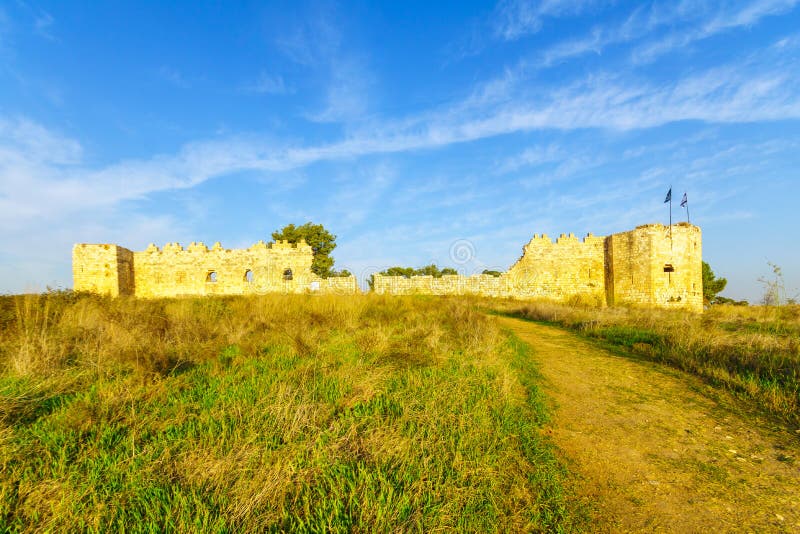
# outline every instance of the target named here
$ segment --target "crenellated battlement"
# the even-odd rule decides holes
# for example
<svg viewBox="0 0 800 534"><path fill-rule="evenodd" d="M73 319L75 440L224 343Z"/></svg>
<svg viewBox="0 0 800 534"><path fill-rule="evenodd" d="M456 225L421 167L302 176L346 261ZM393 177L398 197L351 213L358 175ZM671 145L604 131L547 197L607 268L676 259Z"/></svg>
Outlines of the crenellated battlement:
<svg viewBox="0 0 800 534"><path fill-rule="evenodd" d="M373 275L375 293L396 294L478 295L519 298L537 298L564 301L575 299L599 305L627 304L687 309L702 312L702 246L700 229L686 222L670 226L654 223L605 237L588 234L581 240L572 233L563 233L554 241L546 234L535 234L523 248L522 256L501 276L477 275L414 276L409 277ZM355 277L321 279L312 272L313 250L305 241L294 244L283 241L266 243L262 240L245 249L226 249L217 241L210 248L202 242L192 242L186 249L178 243L166 243L162 249L151 243L144 251L134 252L114 244L77 244L73 249L74 289L114 295L134 295L144 297L192 295L321 292L356 293L358 289Z"/></svg>
<svg viewBox="0 0 800 534"><path fill-rule="evenodd" d="M137 253L112 244L77 244L73 250L73 272L75 289L114 295L134 295L144 297L221 294L249 294L275 292L337 292L352 293L358 290L355 277L341 277L334 279L323 279L311 272L314 250L303 240L296 244L283 241L268 244L261 240L247 249L226 249L217 241L209 248L204 242L192 242L186 249L176 242L167 244L161 249L152 243L143 251Z"/></svg>
<svg viewBox="0 0 800 534"><path fill-rule="evenodd" d="M226 249L219 241L214 243L211 249L206 246L204 242L191 242L189 246L185 248L178 242L164 244L163 249L152 243L142 252L151 253L173 253L188 252L192 253L205 252L229 252L238 251L242 249ZM287 241L281 241L270 243L265 243L262 239L247 249L244 249L252 252L274 250L275 251L296 251L305 253L313 249L303 240L297 243L290 243ZM93 245L81 244L76 246L97 246Z"/></svg>
<svg viewBox="0 0 800 534"><path fill-rule="evenodd" d="M571 233L560 235L554 243L546 234L535 234L523 248L522 256L508 270L497 277L487 275L430 277L414 276L410 278L374 275L375 292L391 294L467 294L519 298L539 298L561 301L575 299L599 305L626 304L680 308L702 312L702 283L700 229L687 223L680 223L671 227L658 224L642 225L633 230L606 237L588 234L581 240Z"/></svg>
<svg viewBox="0 0 800 534"><path fill-rule="evenodd" d="M546 234L534 234L532 238L526 246L527 247L545 247L561 245L564 246L571 246L583 244L593 245L604 240L605 238L601 236L596 236L591 233L589 233L582 239L577 238L574 233L562 234L554 241Z"/></svg>

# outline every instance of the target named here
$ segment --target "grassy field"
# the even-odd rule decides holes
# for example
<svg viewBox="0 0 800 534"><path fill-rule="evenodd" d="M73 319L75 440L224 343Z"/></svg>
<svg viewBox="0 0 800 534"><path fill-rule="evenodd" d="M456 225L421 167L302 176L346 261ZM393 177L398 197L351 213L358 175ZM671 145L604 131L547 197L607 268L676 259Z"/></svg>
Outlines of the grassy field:
<svg viewBox="0 0 800 534"><path fill-rule="evenodd" d="M44 296L0 297L0 531L349 531L444 530L495 531L568 531L580 524L581 511L574 510L562 486L566 475L539 431L545 414L526 346L498 328L469 303L455 299L285 296L157 300L113 299L55 292Z"/></svg>
<svg viewBox="0 0 800 534"><path fill-rule="evenodd" d="M800 424L800 306L713 306L701 315L630 308L608 308L602 309L546 303L529 303L507 302L498 306L504 312L534 320L558 324L613 345L624 347L637 355L665 363L700 376L713 384L726 388L793 424Z"/></svg>

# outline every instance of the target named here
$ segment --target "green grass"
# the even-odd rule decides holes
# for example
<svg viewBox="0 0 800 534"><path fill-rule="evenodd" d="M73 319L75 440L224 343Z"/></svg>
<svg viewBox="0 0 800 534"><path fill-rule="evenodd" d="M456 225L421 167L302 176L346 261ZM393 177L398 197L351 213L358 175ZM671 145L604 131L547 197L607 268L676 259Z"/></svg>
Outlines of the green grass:
<svg viewBox="0 0 800 534"><path fill-rule="evenodd" d="M7 298L0 303L2 373L0 385L0 531L296 531L305 532L378 531L570 531L581 527L582 516L562 487L566 474L539 430L547 415L526 345L496 327L467 303L453 299L290 296L142 301L54 293L48 296Z"/></svg>

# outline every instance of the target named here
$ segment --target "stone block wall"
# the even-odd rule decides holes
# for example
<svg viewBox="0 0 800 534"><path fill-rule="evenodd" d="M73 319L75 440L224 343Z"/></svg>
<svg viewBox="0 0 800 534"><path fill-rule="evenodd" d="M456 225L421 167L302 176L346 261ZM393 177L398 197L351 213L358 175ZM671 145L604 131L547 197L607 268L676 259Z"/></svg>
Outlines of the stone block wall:
<svg viewBox="0 0 800 534"><path fill-rule="evenodd" d="M524 298L545 298L558 301L568 300L579 295L599 304L604 301L604 281L605 277L604 264L604 238L589 234L581 241L572 234L567 235L563 234L553 243L547 235L536 235L523 249L523 255L509 270L505 275L509 280L513 295Z"/></svg>
<svg viewBox="0 0 800 534"><path fill-rule="evenodd" d="M588 235L582 240L563 234L554 242L545 235L536 235L524 246L521 258L506 272L499 276L483 275L414 276L410 278L374 275L374 292L381 294L481 295L496 297L539 298L557 301L579 300L600 305L630 304L702 311L702 246L700 228L686 223L679 223L670 227L659 224L642 225L633 230L604 237ZM175 242L160 249L153 244L139 253L111 244L77 244L73 249L74 289L116 296L167 297L190 295L237 295L271 293L326 293L353 294L359 291L355 276L320 279L311 270L313 251L304 241L294 245L284 242L268 244L261 241L246 249L225 249L218 242L210 249L202 243L193 243L185 249Z"/></svg>
<svg viewBox="0 0 800 534"><path fill-rule="evenodd" d="M458 275L445 275L439 278L427 275L408 278L400 276L386 276L375 273L374 278L373 290L379 294L393 294L397 295L424 294L444 295L449 294L459 295L470 294L477 294L489 296L502 296L508 291L500 277L485 275L462 276Z"/></svg>
<svg viewBox="0 0 800 534"><path fill-rule="evenodd" d="M342 277L334 279L322 279L311 271L314 251L303 241L295 245L284 242L268 244L261 241L246 249L224 249L219 242L210 249L202 243L193 243L185 249L177 243L169 243L161 249L151 244L145 251L133 252L116 245L106 244L94 245L84 244L76 245L73 250L74 288L115 296L128 294L140 297L164 297L210 295L236 295L270 293L302 293L307 292L334 293L355 293L358 289L355 277Z"/></svg>
<svg viewBox="0 0 800 534"><path fill-rule="evenodd" d="M76 244L73 248L73 270L74 290L79 291L89 291L113 296L128 295L133 295L135 290L133 267L133 253L128 249L112 244L93 245L83 244Z"/></svg>
<svg viewBox="0 0 800 534"><path fill-rule="evenodd" d="M612 235L607 239L606 252L608 269L606 291L608 304L631 304L686 308L701 312L703 306L702 287L702 238L700 228L686 223L678 223L670 227L658 224L640 226L631 231Z"/></svg>
<svg viewBox="0 0 800 534"><path fill-rule="evenodd" d="M554 242L546 235L535 235L523 249L522 257L506 272L497 277L486 275L433 277L429 276L393 277L374 275L374 292L381 294L471 294L485 296L520 298L538 298L562 302L574 299L599 305L627 304L685 309L696 312L702 312L702 253L700 228L686 223L679 223L670 227L659 224L643 225L633 230L606 237L588 235L581 241L572 234L563 234Z"/></svg>

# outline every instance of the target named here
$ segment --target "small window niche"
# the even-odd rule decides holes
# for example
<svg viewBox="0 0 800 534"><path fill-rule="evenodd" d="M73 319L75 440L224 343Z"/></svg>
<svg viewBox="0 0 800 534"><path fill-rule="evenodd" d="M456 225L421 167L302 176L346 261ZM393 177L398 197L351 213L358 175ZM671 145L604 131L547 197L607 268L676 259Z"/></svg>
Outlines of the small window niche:
<svg viewBox="0 0 800 534"><path fill-rule="evenodd" d="M253 283L254 277L252 270L248 269L245 273L243 278L245 283L249 284Z"/></svg>
<svg viewBox="0 0 800 534"><path fill-rule="evenodd" d="M217 272L212 270L207 273L206 280L207 283L216 283L218 279Z"/></svg>
<svg viewBox="0 0 800 534"><path fill-rule="evenodd" d="M674 273L675 271L675 269L673 265L668 263L664 265L663 272L668 273Z"/></svg>
<svg viewBox="0 0 800 534"><path fill-rule="evenodd" d="M284 270L283 274L283 278L284 280L289 281L293 280L293 274L291 269L288 268Z"/></svg>

